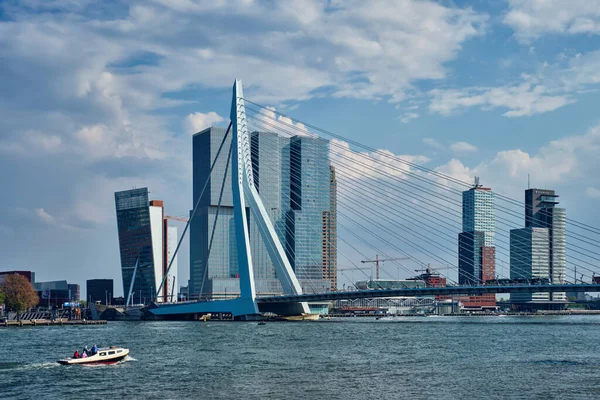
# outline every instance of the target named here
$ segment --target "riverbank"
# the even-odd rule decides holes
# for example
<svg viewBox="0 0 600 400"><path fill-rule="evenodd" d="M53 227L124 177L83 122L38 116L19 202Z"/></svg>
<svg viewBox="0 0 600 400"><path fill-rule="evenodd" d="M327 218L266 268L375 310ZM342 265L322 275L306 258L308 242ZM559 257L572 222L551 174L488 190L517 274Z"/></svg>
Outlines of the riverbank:
<svg viewBox="0 0 600 400"><path fill-rule="evenodd" d="M47 320L43 319L41 320L31 320L11 321L7 321L0 323L0 327L21 327L44 326L52 326L75 325L103 325L108 322L105 320L66 320L62 319L54 320Z"/></svg>
<svg viewBox="0 0 600 400"><path fill-rule="evenodd" d="M465 317L486 317L509 316L535 316L564 315L600 315L600 310L542 310L534 312L509 312L493 313L471 312L440 314L425 314L421 313L403 314L385 314L363 313L352 314L346 313L331 313L327 315L322 315L321 318L335 317L337 318L372 317L419 317L442 316Z"/></svg>

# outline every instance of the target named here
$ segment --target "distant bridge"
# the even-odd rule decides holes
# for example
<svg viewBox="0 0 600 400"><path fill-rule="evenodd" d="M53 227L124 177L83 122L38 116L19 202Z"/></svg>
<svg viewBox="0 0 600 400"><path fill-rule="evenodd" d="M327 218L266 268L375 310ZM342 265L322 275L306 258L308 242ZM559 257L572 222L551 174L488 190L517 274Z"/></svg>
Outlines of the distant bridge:
<svg viewBox="0 0 600 400"><path fill-rule="evenodd" d="M600 284L551 284L549 285L509 285L487 286L458 286L392 289L332 292L313 294L289 295L257 298L257 304L264 304L306 302L312 302L349 299L384 297L404 297L427 296L442 295L440 296L461 295L476 295L502 293L573 292L600 292Z"/></svg>

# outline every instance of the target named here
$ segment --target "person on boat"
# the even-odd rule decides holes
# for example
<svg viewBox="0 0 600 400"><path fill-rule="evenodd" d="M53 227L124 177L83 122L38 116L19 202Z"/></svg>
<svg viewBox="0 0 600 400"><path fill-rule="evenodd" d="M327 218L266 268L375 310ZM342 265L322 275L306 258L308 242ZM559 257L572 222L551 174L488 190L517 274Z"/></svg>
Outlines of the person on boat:
<svg viewBox="0 0 600 400"><path fill-rule="evenodd" d="M89 355L89 350L86 345L85 347L84 345L84 348L82 352L83 353L87 355L85 356L89 356L90 354Z"/></svg>
<svg viewBox="0 0 600 400"><path fill-rule="evenodd" d="M83 352L81 356L81 358L87 358L88 357L87 352Z"/></svg>
<svg viewBox="0 0 600 400"><path fill-rule="evenodd" d="M73 356L74 359L78 359L80 356L78 350L76 349Z"/></svg>
<svg viewBox="0 0 600 400"><path fill-rule="evenodd" d="M91 355L93 355L97 354L98 350L98 348L96 344L94 344L91 350Z"/></svg>

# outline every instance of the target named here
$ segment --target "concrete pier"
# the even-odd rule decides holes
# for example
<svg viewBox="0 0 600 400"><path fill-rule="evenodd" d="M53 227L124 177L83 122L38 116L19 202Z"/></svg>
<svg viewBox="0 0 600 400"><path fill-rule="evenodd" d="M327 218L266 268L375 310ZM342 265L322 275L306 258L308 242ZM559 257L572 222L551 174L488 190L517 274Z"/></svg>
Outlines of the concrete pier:
<svg viewBox="0 0 600 400"><path fill-rule="evenodd" d="M42 319L40 320L28 320L16 321L12 320L10 321L0 322L0 327L23 327L46 326L56 326L83 325L104 325L108 322L105 320L68 320L64 319L50 320Z"/></svg>

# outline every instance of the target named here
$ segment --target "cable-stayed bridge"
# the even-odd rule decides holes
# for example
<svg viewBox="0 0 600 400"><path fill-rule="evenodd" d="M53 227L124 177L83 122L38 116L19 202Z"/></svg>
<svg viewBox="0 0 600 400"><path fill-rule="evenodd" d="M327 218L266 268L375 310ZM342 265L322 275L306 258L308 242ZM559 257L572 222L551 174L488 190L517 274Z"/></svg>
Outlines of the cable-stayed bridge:
<svg viewBox="0 0 600 400"><path fill-rule="evenodd" d="M566 302L566 292L600 292L596 278L600 260L600 229L568 218L563 209L555 208L557 196L545 192L540 195L547 207L534 215L531 205L491 191L477 183L468 183L420 165L421 159L378 150L278 112L244 98L241 81L234 83L229 126L211 163L202 194L214 182L221 183L198 290L200 297L211 279L232 280L231 276L212 276L208 266L213 245L218 241L217 222L224 212L222 203L226 182L230 181L233 206L234 269L239 287L234 299L204 299L192 302L155 305L151 311L156 315L199 314L211 312L228 312L239 318L267 311L288 315L309 313L307 302L371 297L473 295L501 293L532 294L530 298ZM358 264L375 253L389 259L397 269L397 277L383 269L388 278L412 277L415 267L423 268L434 262L445 270L443 287L405 287L389 290L336 291L330 271L339 260L370 277ZM256 291L264 279L276 281L278 295ZM267 178L275 180L278 188L275 202L266 194ZM250 232L257 236L268 260L256 261L255 238ZM175 253L198 210L201 194L193 209ZM524 282L520 284L497 284L501 279ZM331 192L325 205L318 194ZM219 160L225 160L225 169L214 168ZM306 223L317 215L323 224ZM471 204L464 191L473 191ZM287 161L286 174L280 167ZM487 208L474 210L476 204Z"/></svg>

